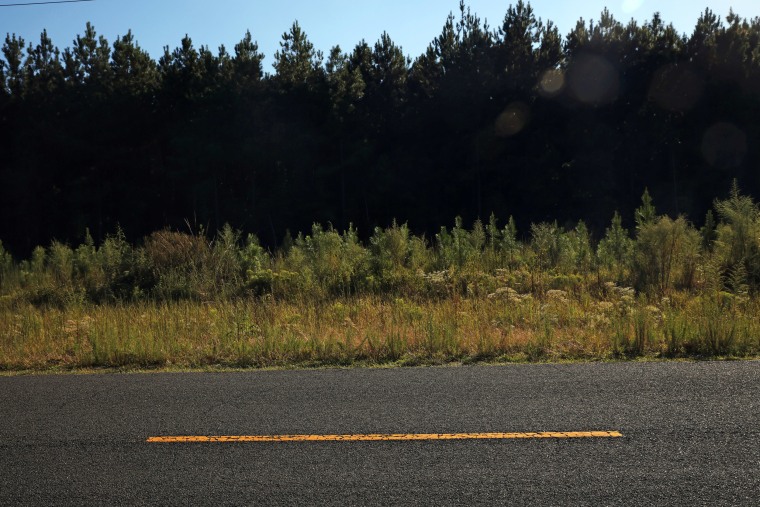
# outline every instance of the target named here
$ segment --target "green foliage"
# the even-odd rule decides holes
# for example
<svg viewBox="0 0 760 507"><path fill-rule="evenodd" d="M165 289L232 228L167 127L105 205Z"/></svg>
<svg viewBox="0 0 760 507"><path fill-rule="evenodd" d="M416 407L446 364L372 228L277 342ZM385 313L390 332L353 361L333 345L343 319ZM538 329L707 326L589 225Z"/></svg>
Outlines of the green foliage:
<svg viewBox="0 0 760 507"><path fill-rule="evenodd" d="M715 242L717 238L716 225L715 219L712 210L708 210L705 219L705 225L700 230L702 241L702 247L703 251L710 252L712 251Z"/></svg>
<svg viewBox="0 0 760 507"><path fill-rule="evenodd" d="M250 31L246 31L246 33L242 40L234 46L234 56L232 61L235 71L235 75L240 76L238 92L248 91L254 88L260 82L264 75L262 62L264 55L259 52L258 44L254 42Z"/></svg>
<svg viewBox="0 0 760 507"><path fill-rule="evenodd" d="M127 301L141 298L156 282L144 249L135 249L128 243L122 230L117 228L116 233L107 236L98 250L97 259L102 275L102 283L95 284L91 297L96 301Z"/></svg>
<svg viewBox="0 0 760 507"><path fill-rule="evenodd" d="M277 72L277 78L285 87L294 87L304 85L314 85L317 78L321 75L322 53L314 48L313 44L309 41L307 35L296 20L291 27L289 31L283 34L280 44L280 50L274 54L274 66Z"/></svg>
<svg viewBox="0 0 760 507"><path fill-rule="evenodd" d="M412 236L406 223L400 226L394 221L390 227L385 229L376 226L374 233L369 242L369 250L371 255L372 275L380 292L403 293L413 293L419 288L415 286L419 283L418 272L427 270L432 262L424 242L421 238Z"/></svg>
<svg viewBox="0 0 760 507"><path fill-rule="evenodd" d="M2 52L4 57L3 67L7 69L4 77L8 80L3 82L3 87L7 86L12 96L21 97L25 94L26 78L23 66L24 61L23 56L23 51L25 47L25 42L22 37L18 37L14 34L6 34L5 42L2 48Z"/></svg>
<svg viewBox="0 0 760 507"><path fill-rule="evenodd" d="M606 229L605 237L600 241L597 251L597 255L601 264L606 267L614 270L615 276L618 280L622 280L630 264L633 247L633 242L630 238L626 229L622 227L622 219L616 211L613 216L611 226Z"/></svg>
<svg viewBox="0 0 760 507"><path fill-rule="evenodd" d="M635 210L635 220L637 232L646 226L654 223L657 217L655 208L651 196L649 195L648 188L645 188L644 192L641 198L642 203L640 207Z"/></svg>
<svg viewBox="0 0 760 507"><path fill-rule="evenodd" d="M590 272L595 260L594 250L591 244L590 234L586 225L583 221L579 221L575 228L567 235L568 243L568 249L572 263L573 270L585 274Z"/></svg>
<svg viewBox="0 0 760 507"><path fill-rule="evenodd" d="M272 271L270 267L270 257L260 244L258 239L254 234L249 234L239 253L240 263L240 267L246 278L246 285L254 294L259 295L272 291ZM284 254L285 256L290 250L290 245Z"/></svg>
<svg viewBox="0 0 760 507"><path fill-rule="evenodd" d="M211 245L211 249L208 270L208 276L211 283L211 293L220 298L228 298L236 295L244 281L244 257L239 245L241 236L240 232L233 229L229 224L225 224L216 237Z"/></svg>
<svg viewBox="0 0 760 507"><path fill-rule="evenodd" d="M62 286L71 284L73 276L74 264L74 253L69 246L53 241L48 251L47 265L55 283Z"/></svg>
<svg viewBox="0 0 760 507"><path fill-rule="evenodd" d="M747 272L744 263L739 263L729 272L728 277L727 284L732 293L738 296L747 296L749 289L747 282Z"/></svg>
<svg viewBox="0 0 760 507"><path fill-rule="evenodd" d="M304 283L302 288L309 292L314 292L326 296L348 296L366 287L370 267L369 252L359 244L357 232L352 226L341 234L330 225L326 230L319 224L313 224L311 235L303 236L299 234L285 261L286 268L291 271L300 273Z"/></svg>
<svg viewBox="0 0 760 507"><path fill-rule="evenodd" d="M725 273L741 272L746 274L747 282L753 291L760 288L760 209L750 196L742 195L735 180L728 199L715 201L715 207L721 222L717 227L716 232L717 237L714 244L715 253L721 261ZM743 268L738 267L743 264Z"/></svg>
<svg viewBox="0 0 760 507"><path fill-rule="evenodd" d="M205 237L201 235L192 235L183 233L164 230L155 232L148 237L145 242L145 251L147 259L157 283L153 290L160 299L204 299L209 296L205 291L203 276L204 268L209 261L210 249Z"/></svg>
<svg viewBox="0 0 760 507"><path fill-rule="evenodd" d="M6 291L10 289L14 283L17 283L15 276L16 266L9 252L6 251L3 246L2 241L0 241L0 291Z"/></svg>
<svg viewBox="0 0 760 507"><path fill-rule="evenodd" d="M510 263L514 262L516 254L519 250L519 244L517 238L517 227L514 218L510 216L507 224L502 232L500 245L503 252L508 256Z"/></svg>
<svg viewBox="0 0 760 507"><path fill-rule="evenodd" d="M338 122L344 123L351 114L355 111L357 102L363 98L366 86L360 69L355 66L352 70L347 57L341 50L339 46L335 46L331 51L325 66L327 82L329 87L333 112Z"/></svg>
<svg viewBox="0 0 760 507"><path fill-rule="evenodd" d="M469 230L458 216L450 230L442 226L431 247L424 236L413 235L407 224L376 227L365 245L352 224L343 232L314 223L309 235L299 234L294 241L288 233L281 249L270 253L253 234L244 235L226 223L211 240L204 233L190 234L166 229L152 233L138 246L128 243L121 228L98 245L87 230L83 242L74 248L58 241L34 249L30 258L15 264L0 243L1 296L40 305L66 306L70 304L177 300L218 301L250 296L291 300L357 297L370 294L412 298L483 297L501 298L518 289L542 299L548 289L580 293L593 286L604 293L606 284L630 284L640 293L656 297L683 290L715 296L726 291L742 299L756 293L760 256L760 212L752 200L734 191L728 200L715 202L721 220L715 227L713 249L705 241L705 231L698 232L685 218L658 217L640 221L635 241L629 237L617 212L594 254L590 232L582 220L571 230L562 230L556 222L532 224L529 243L518 242L514 218L501 229L494 214L486 226L477 219Z"/></svg>
<svg viewBox="0 0 760 507"><path fill-rule="evenodd" d="M438 258L438 266L440 269L455 268L462 269L469 263L474 261L480 254L485 242L485 233L481 223L477 222L478 225L471 231L467 231L463 226L463 222L461 217L456 217L454 226L450 232L445 227L441 227L440 231L436 236L436 250Z"/></svg>
<svg viewBox="0 0 760 507"><path fill-rule="evenodd" d="M699 249L700 239L698 233L683 217L673 220L668 217L661 217L654 222L644 223L639 230L634 249L633 276L635 287L641 290L666 293L675 287L690 289L694 287L696 265L700 254Z"/></svg>
<svg viewBox="0 0 760 507"><path fill-rule="evenodd" d="M725 268L730 249L719 240L734 239L731 223L719 222L715 252L703 249L703 237L686 219L661 216L642 224L632 244L617 214L599 251L599 260L607 263L597 270L587 227L580 221L572 230L563 230L555 223L533 224L528 244L516 241L513 219L502 229L493 215L486 227L477 220L469 230L458 217L450 231L444 227L432 247L405 224L376 228L365 246L352 225L342 232L315 223L308 235L299 234L288 247L269 253L251 233L246 237L227 224L213 237L167 230L156 231L134 247L119 229L98 245L87 231L81 244L73 248L59 241L34 249L31 258L16 264L0 246L0 335L13 337L0 343L0 368L47 367L52 363L80 366L159 365L169 362L191 365L220 364L247 366L399 361L408 365L485 359L533 361L619 357L745 357L760 354L760 304L743 261ZM632 250L616 265L615 241ZM620 271L635 287L618 285Z"/></svg>
<svg viewBox="0 0 760 507"><path fill-rule="evenodd" d="M116 89L134 97L140 97L155 91L159 85L159 74L155 63L147 52L138 46L130 29L126 35L117 38L113 45L113 51L111 68L113 73L113 81Z"/></svg>
<svg viewBox="0 0 760 507"><path fill-rule="evenodd" d="M531 247L536 257L537 265L540 270L549 270L557 267L565 253L565 249L563 248L562 233L556 222L552 223L541 223L531 225Z"/></svg>
<svg viewBox="0 0 760 507"><path fill-rule="evenodd" d="M9 252L6 251L3 246L2 241L0 241L0 274L5 275L10 272L13 267L13 260Z"/></svg>

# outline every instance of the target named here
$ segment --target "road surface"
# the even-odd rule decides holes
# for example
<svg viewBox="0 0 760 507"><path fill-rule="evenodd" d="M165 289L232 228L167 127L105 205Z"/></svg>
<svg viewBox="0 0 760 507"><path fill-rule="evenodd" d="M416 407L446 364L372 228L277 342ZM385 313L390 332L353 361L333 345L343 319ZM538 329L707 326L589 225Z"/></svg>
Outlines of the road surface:
<svg viewBox="0 0 760 507"><path fill-rule="evenodd" d="M738 362L570 364L338 370L28 376L0 378L0 505L524 505L757 505L760 500L760 362ZM419 435L499 433L582 432L620 432L621 438L500 438L436 440L341 440L148 442L153 437L250 437L293 435Z"/></svg>

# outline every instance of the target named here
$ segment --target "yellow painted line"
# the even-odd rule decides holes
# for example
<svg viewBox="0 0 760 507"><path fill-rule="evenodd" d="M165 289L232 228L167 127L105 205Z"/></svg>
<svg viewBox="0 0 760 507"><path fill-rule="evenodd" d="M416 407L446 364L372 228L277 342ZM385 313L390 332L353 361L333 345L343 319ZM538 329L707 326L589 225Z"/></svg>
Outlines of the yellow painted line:
<svg viewBox="0 0 760 507"><path fill-rule="evenodd" d="M335 441L408 441L433 440L467 440L490 439L544 439L597 438L618 438L623 436L619 431L574 431L572 432L535 432L489 433L456 433L434 434L360 434L310 435L306 434L284 435L244 435L196 436L154 436L147 439L148 443L194 443L217 442L312 442Z"/></svg>

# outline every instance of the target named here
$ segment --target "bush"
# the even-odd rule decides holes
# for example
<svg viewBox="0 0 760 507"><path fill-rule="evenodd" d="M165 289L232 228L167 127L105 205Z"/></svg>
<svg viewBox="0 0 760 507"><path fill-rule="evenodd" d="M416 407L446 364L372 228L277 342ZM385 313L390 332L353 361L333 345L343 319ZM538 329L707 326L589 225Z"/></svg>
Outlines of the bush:
<svg viewBox="0 0 760 507"><path fill-rule="evenodd" d="M597 256L601 265L613 271L615 277L618 282L622 282L625 278L625 274L630 264L633 248L633 242L630 238L626 229L622 227L622 220L619 214L615 212L612 219L611 226L607 228L605 236L600 242L597 249Z"/></svg>
<svg viewBox="0 0 760 507"><path fill-rule="evenodd" d="M0 242L0 290L4 291L15 283L17 283L16 277L14 276L16 272L16 267L10 254L5 250L1 240Z"/></svg>
<svg viewBox="0 0 760 507"><path fill-rule="evenodd" d="M565 253L562 237L562 233L556 222L552 223L541 223L531 225L531 245L539 270L544 271L556 268L560 263Z"/></svg>
<svg viewBox="0 0 760 507"><path fill-rule="evenodd" d="M590 272L594 259L593 250L591 244L589 231L583 221L579 221L574 229L562 235L560 239L561 245L560 268L567 274L576 273L586 274Z"/></svg>
<svg viewBox="0 0 760 507"><path fill-rule="evenodd" d="M439 232L436 236L436 249L437 259L436 268L441 269L456 268L460 269L464 268L466 264L473 262L479 257L485 242L485 232L479 220L471 233L463 227L463 222L461 217L456 217L454 228L449 232L445 226L441 227Z"/></svg>
<svg viewBox="0 0 760 507"><path fill-rule="evenodd" d="M209 245L204 236L164 230L152 233L145 241L145 254L156 281L154 292L160 299L203 299L208 298L208 281L204 275L204 267L209 261L211 253Z"/></svg>
<svg viewBox="0 0 760 507"><path fill-rule="evenodd" d="M632 273L635 287L639 290L663 294L675 287L689 289L694 288L696 268L699 257L700 234L682 217L673 220L668 217L661 217L653 222L644 223L640 225L634 249L634 259Z"/></svg>
<svg viewBox="0 0 760 507"><path fill-rule="evenodd" d="M108 235L98 250L97 259L103 273L104 281L102 296L96 296L96 300L119 301L124 301L140 299L152 291L156 283L156 277L153 271L145 249L134 248L128 243L122 230L118 227L116 233L112 235Z"/></svg>
<svg viewBox="0 0 760 507"><path fill-rule="evenodd" d="M356 230L351 226L341 235L330 226L326 231L318 224L313 224L311 236L298 236L286 259L285 265L288 270L296 272L305 278L301 287L312 292L315 288L321 295L344 296L355 294L368 286L370 272L369 253L359 242Z"/></svg>
<svg viewBox="0 0 760 507"><path fill-rule="evenodd" d="M728 275L735 272L746 272L746 281L750 289L754 292L760 289L760 210L751 197L741 195L735 181L728 199L721 201L716 201L715 208L722 222L717 226L714 247L715 253L720 260L723 274Z"/></svg>

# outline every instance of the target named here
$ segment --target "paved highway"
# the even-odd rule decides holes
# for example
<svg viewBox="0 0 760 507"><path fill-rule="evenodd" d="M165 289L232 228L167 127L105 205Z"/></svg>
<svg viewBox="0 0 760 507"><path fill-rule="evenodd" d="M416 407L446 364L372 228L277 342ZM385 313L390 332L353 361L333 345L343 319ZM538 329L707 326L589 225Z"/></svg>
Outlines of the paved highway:
<svg viewBox="0 0 760 507"><path fill-rule="evenodd" d="M82 375L0 377L0 505L496 505L760 505L760 362L732 362L477 366L436 368ZM446 440L340 441L148 442L151 437L194 436L449 434L496 432L580 432L616 431L622 438L539 438Z"/></svg>

